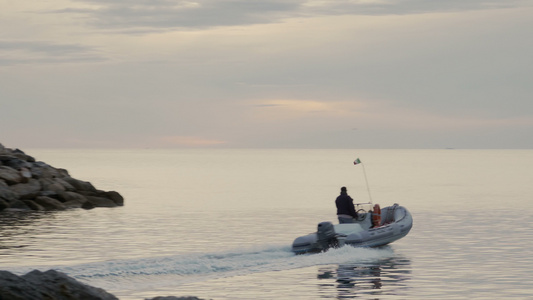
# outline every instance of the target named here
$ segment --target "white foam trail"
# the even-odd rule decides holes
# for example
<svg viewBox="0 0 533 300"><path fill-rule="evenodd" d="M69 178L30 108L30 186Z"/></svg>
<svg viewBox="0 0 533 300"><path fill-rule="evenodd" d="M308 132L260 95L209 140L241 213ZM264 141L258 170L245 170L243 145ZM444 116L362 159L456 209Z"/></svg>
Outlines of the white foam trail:
<svg viewBox="0 0 533 300"><path fill-rule="evenodd" d="M245 275L253 273L285 270L330 264L365 263L391 257L394 253L391 248L374 249L346 247L331 250L324 253L305 255L294 255L288 246L264 246L266 247L205 254L196 254L136 259L117 260L68 266L47 267L46 269L52 268L65 273L85 283L112 291L123 290L147 290L179 285L190 282L210 280L215 278Z"/></svg>

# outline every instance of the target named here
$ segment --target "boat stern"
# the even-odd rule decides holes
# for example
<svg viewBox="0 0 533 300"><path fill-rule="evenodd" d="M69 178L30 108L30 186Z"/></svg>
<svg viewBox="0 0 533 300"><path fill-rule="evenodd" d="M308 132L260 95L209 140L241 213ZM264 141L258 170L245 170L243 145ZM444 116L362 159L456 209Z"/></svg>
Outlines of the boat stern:
<svg viewBox="0 0 533 300"><path fill-rule="evenodd" d="M314 234L310 234L303 236L301 236L295 239L292 245L292 251L296 254L300 254L311 253L320 252L321 250L320 246L318 244L318 238L316 233L312 233Z"/></svg>

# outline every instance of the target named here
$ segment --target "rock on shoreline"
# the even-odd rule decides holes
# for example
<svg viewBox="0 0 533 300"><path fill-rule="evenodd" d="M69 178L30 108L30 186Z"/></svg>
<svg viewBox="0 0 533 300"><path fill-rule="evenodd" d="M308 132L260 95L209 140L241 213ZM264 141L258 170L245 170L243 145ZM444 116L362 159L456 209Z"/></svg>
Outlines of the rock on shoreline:
<svg viewBox="0 0 533 300"><path fill-rule="evenodd" d="M34 270L24 275L19 276L7 271L0 271L0 299L5 300L75 300L118 300L118 298L102 289L86 285L63 273L55 270L49 270L45 272ZM196 297L177 297L172 296L168 297L155 297L150 300L203 300Z"/></svg>
<svg viewBox="0 0 533 300"><path fill-rule="evenodd" d="M37 270L33 270L25 275L19 276L7 271L0 271L0 299L5 300L65 300L118 300L118 298L102 289L94 287L84 284L65 274L54 270L50 270L43 272ZM172 296L168 297L155 297L150 300L203 300L196 297L177 297Z"/></svg>
<svg viewBox="0 0 533 300"><path fill-rule="evenodd" d="M63 273L53 270L49 270L45 272L35 270L22 276L18 276L7 271L0 271L0 299L36 299L34 300L44 299L67 300L67 299L108 300L118 300L118 298L102 289L89 286L81 283Z"/></svg>
<svg viewBox="0 0 533 300"><path fill-rule="evenodd" d="M37 211L52 210L62 210L72 208L78 208L91 209L97 207L110 207L123 206L125 200L117 191L104 191L96 189L91 183L73 178L69 174L67 170L53 167L43 162L37 160L18 149L7 148L0 144L0 211L7 210L33 210Z"/></svg>

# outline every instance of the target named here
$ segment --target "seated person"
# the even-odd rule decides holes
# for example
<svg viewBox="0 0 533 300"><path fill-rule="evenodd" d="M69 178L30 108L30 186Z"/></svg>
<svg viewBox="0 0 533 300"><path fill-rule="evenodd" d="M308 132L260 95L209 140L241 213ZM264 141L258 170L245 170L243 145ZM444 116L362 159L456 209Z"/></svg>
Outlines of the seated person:
<svg viewBox="0 0 533 300"><path fill-rule="evenodd" d="M347 193L347 188L342 186L340 195L336 199L337 214L340 224L347 223L355 223L357 216L353 202L353 200Z"/></svg>

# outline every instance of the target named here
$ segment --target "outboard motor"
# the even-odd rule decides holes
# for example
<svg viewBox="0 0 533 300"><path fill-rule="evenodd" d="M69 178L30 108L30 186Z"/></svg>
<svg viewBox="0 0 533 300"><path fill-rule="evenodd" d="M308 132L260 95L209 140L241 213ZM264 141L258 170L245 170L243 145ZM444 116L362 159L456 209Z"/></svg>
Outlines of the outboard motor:
<svg viewBox="0 0 533 300"><path fill-rule="evenodd" d="M322 222L318 224L317 232L318 242L318 243L322 249L324 251L332 247L338 247L338 241L336 237L336 235L333 224L330 222Z"/></svg>

